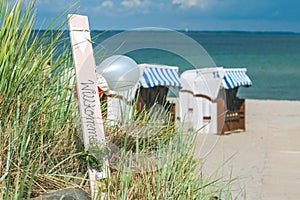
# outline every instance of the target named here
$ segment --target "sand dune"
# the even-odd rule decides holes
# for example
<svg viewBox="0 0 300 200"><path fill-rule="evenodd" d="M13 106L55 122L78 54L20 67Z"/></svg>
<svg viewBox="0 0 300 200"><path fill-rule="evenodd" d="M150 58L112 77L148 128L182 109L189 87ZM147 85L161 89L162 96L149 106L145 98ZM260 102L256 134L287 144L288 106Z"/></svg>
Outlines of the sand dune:
<svg viewBox="0 0 300 200"><path fill-rule="evenodd" d="M218 176L222 175L228 177L239 178L234 183L232 188L234 196L240 195L238 199L264 199L268 200L299 199L300 195L300 101L290 101L246 100L246 131L223 136L211 135L207 136L206 141L217 144L211 149L205 151L210 154L206 155L205 164L203 170L206 176L212 175L218 170ZM201 152L203 149L199 146L196 152L196 157L202 156ZM199 136L197 140L203 140L203 136Z"/></svg>

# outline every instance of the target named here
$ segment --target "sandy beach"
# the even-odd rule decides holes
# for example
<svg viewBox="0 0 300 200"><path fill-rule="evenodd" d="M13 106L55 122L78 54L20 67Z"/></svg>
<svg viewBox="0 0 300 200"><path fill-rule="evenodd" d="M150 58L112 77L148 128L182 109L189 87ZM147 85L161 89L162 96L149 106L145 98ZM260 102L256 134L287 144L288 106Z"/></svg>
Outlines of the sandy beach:
<svg viewBox="0 0 300 200"><path fill-rule="evenodd" d="M202 148L197 149L195 156L197 157L206 155L205 162L203 169L204 176L214 176L218 177L222 176L226 179L233 178L238 178L232 184L233 197L239 199L255 200L259 199L268 200L276 200L299 199L300 195L300 101L282 101L260 100L246 100L246 131L232 134L219 136L210 134L206 138L208 146L212 146L212 148L201 154ZM203 140L203 136L199 136L197 140Z"/></svg>

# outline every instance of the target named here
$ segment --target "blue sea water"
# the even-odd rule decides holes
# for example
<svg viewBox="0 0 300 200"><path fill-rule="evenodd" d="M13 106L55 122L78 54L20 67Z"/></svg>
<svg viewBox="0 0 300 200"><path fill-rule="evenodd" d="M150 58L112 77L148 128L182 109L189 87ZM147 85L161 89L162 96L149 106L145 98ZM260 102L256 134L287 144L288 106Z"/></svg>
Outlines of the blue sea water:
<svg viewBox="0 0 300 200"><path fill-rule="evenodd" d="M247 68L249 77L251 78L253 85L248 88L241 88L238 95L243 98L254 99L294 100L300 100L300 34L292 33L270 32L213 32L191 31L189 32L182 32L196 41L203 46L218 66L233 68ZM187 69L193 68L187 61L171 53L159 50L148 49L144 50L134 51L128 54L139 63L156 63L179 66L181 72ZM92 31L92 36L101 35L94 40L95 45L99 44L107 38L119 32L117 31L110 31L103 33L100 31Z"/></svg>

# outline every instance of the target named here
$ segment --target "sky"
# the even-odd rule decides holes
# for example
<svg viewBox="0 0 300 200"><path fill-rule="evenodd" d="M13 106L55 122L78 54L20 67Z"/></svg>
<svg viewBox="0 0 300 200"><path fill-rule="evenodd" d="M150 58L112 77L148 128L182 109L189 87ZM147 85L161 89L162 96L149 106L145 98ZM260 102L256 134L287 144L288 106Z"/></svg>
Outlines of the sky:
<svg viewBox="0 0 300 200"><path fill-rule="evenodd" d="M152 27L159 27L177 30L226 30L249 31L283 31L300 32L300 0L83 0L79 1L71 0L36 0L36 10L37 14L36 23L36 28L41 29L45 28L53 19L62 14L61 20L66 19L66 13L74 13L88 16L91 30L126 30L135 28Z"/></svg>

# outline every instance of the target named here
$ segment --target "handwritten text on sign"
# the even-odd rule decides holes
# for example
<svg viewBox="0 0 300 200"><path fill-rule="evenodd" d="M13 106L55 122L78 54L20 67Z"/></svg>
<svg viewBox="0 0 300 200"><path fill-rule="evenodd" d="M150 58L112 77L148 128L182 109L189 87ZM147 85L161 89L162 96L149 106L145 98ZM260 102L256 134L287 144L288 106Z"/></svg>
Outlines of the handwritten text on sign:
<svg viewBox="0 0 300 200"><path fill-rule="evenodd" d="M85 124L87 127L89 142L90 144L94 144L97 143L96 127L95 120L95 114L94 110L96 106L95 101L95 95L97 95L96 91L91 87L95 84L94 81L90 80L89 80L86 82L80 83L82 87L81 86L82 96L82 100L84 108L84 113L85 117L84 118L86 119Z"/></svg>

